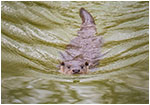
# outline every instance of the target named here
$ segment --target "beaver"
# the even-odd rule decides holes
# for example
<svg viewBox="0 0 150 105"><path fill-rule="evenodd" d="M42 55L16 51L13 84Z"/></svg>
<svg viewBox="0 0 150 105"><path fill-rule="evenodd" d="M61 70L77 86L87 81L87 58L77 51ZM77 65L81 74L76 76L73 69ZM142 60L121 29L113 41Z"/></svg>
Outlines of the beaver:
<svg viewBox="0 0 150 105"><path fill-rule="evenodd" d="M60 65L60 72L64 74L86 74L88 73L90 69L94 68L95 66L99 64L99 61L102 55L100 51L102 43L102 37L100 36L96 36L96 25L94 19L90 13L86 10L84 8L80 8L80 9L79 13L82 20L82 25L81 23L80 29L78 32L78 36L72 40L71 40L70 44L67 45L66 48L65 52L60 52L60 56L61 55L63 60Z"/></svg>

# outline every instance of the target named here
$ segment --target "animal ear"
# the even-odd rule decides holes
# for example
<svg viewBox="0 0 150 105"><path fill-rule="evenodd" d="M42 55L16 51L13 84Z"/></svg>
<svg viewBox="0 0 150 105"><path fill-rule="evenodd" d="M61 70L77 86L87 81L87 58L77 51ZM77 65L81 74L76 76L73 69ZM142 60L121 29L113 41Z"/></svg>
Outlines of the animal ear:
<svg viewBox="0 0 150 105"><path fill-rule="evenodd" d="M88 66L90 64L87 62L85 62L85 65Z"/></svg>
<svg viewBox="0 0 150 105"><path fill-rule="evenodd" d="M61 62L61 66L65 66L65 63L63 62Z"/></svg>

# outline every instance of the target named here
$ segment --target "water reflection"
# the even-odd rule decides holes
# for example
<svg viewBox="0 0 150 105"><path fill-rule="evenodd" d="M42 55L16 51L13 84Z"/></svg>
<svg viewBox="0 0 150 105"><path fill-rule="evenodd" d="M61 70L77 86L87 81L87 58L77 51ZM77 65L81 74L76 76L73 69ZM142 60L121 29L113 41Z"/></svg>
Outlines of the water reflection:
<svg viewBox="0 0 150 105"><path fill-rule="evenodd" d="M89 2L91 1L83 2L51 2L10 2L3 1L1 6L2 20L1 26L2 26L1 34L2 60L2 103L8 104L17 103L23 104L50 103L79 103L90 104L103 103L126 104L124 103L135 104L148 103L149 99L149 87L148 83L149 79L148 65L149 59L148 60L149 49L148 51L149 43L148 37L149 25L148 21L149 19L149 2L138 1L116 2L105 2L101 1ZM78 13L81 6L87 9L95 18L97 25L97 35L103 36L104 42L102 49L102 53L110 49L110 52L101 61L96 71L86 75L73 76L63 75L58 72L57 66L61 60L59 53L59 51L64 51L65 47L70 41L73 38L77 35L77 31L80 28L81 20Z"/></svg>

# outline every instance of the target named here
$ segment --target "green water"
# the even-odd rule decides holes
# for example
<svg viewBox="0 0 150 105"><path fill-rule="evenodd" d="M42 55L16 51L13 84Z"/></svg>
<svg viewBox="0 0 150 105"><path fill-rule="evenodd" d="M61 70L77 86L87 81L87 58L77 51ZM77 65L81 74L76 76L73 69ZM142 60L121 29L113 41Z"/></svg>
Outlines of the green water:
<svg viewBox="0 0 150 105"><path fill-rule="evenodd" d="M136 104L149 103L149 36L149 2L134 1L134 2L129 1L123 2L80 2L51 2L9 2L3 1L1 5L1 42L2 80L2 92L1 96L3 104L41 104L46 103L53 104L51 103L61 104L65 103L86 104L106 104L104 103L122 104L131 103ZM108 54L104 56L95 72L92 72L86 75L71 76L60 74L56 66L61 62L61 58L58 52L65 50L65 46L77 35L77 32L80 28L81 20L78 12L81 7L83 7L89 11L93 16L97 25L97 35L103 36L104 42L102 49L102 54L106 51L111 50Z"/></svg>

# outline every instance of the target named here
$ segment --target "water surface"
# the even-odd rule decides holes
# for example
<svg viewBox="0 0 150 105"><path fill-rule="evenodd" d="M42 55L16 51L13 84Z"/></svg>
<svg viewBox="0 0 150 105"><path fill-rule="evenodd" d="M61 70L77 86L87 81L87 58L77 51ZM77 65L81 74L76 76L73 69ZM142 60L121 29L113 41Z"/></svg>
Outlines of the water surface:
<svg viewBox="0 0 150 105"><path fill-rule="evenodd" d="M102 2L104 1L96 2L72 2L57 2L22 2L8 1L10 2L3 1L1 7L2 20L1 23L1 44L2 54L1 59L2 63L2 104L40 104L47 103L51 104L53 103L60 104L64 103L93 104L111 103L116 104L142 104L149 102L149 55L149 2L136 1L132 2L131 1L121 2ZM103 36L104 42L102 49L102 53L111 50L108 54L104 56L95 72L92 72L86 75L71 76L59 74L57 66L61 60L61 58L58 52L65 50L65 46L77 35L77 32L80 28L81 20L79 16L79 10L82 6L91 13L95 19L97 30L97 35Z"/></svg>

